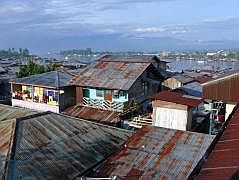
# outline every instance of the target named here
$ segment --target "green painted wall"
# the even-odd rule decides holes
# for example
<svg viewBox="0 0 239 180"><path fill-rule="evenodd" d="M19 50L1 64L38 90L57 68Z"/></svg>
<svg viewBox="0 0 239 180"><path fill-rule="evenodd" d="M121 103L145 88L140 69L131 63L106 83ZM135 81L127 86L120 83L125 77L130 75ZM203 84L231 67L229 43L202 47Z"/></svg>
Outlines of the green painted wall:
<svg viewBox="0 0 239 180"><path fill-rule="evenodd" d="M90 88L85 88L83 89L88 89L90 93L90 98L93 99L104 100L104 97L102 97L96 96L96 89ZM127 94L125 96L121 96L118 98L114 98L113 96L113 101L118 102L122 102L123 103L128 101L128 92L124 92Z"/></svg>

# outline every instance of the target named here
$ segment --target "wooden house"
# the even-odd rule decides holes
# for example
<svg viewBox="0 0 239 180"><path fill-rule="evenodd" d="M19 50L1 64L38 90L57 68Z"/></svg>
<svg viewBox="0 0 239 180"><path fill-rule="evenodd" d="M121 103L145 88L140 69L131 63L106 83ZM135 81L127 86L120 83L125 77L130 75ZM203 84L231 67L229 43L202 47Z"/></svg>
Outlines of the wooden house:
<svg viewBox="0 0 239 180"><path fill-rule="evenodd" d="M177 74L165 80L162 84L162 89L166 90L170 90L174 89L179 88L193 81L193 78L192 78L188 76L186 76L182 74Z"/></svg>
<svg viewBox="0 0 239 180"><path fill-rule="evenodd" d="M149 96L159 91L161 87L161 81L164 79L160 73L150 61L146 60L125 59L113 60L107 58L103 58L89 66L84 70L76 75L72 80L71 84L76 86L76 99L77 103L86 106L94 108L118 112L122 113L130 109L134 104L141 105L143 111L147 109L147 100Z"/></svg>
<svg viewBox="0 0 239 180"><path fill-rule="evenodd" d="M12 106L16 106L43 111L50 111L58 113L66 108L75 104L75 87L67 84L73 76L69 72L54 71L45 73L34 75L28 77L20 78L14 80L10 82L11 86L12 100Z"/></svg>
<svg viewBox="0 0 239 180"><path fill-rule="evenodd" d="M193 111L198 105L202 103L202 99L200 98L189 96L174 92L165 91L156 94L152 96L153 115L152 116L153 125L155 126L173 129L182 130L186 131L187 130L191 130L192 124Z"/></svg>

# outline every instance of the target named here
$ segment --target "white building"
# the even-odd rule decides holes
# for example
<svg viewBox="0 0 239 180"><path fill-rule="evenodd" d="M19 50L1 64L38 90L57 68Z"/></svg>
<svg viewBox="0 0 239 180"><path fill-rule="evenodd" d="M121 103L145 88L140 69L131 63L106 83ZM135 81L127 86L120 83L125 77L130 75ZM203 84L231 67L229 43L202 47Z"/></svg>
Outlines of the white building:
<svg viewBox="0 0 239 180"><path fill-rule="evenodd" d="M173 92L165 91L160 93L156 94L152 97L153 101L152 103L153 107L153 125L155 126L173 129L182 130L186 131L187 130L191 130L193 111L198 105L202 103L202 99L190 96L186 96L182 94Z"/></svg>

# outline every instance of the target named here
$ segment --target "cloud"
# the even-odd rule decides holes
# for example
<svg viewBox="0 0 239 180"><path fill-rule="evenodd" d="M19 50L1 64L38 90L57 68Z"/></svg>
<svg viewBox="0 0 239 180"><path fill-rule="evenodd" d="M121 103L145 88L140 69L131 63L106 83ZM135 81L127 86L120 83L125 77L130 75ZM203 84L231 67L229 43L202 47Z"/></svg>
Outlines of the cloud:
<svg viewBox="0 0 239 180"><path fill-rule="evenodd" d="M165 26L157 27L143 27L134 29L135 32L143 34L153 34L151 33L156 34L182 34L190 32L191 27L186 25L163 25Z"/></svg>

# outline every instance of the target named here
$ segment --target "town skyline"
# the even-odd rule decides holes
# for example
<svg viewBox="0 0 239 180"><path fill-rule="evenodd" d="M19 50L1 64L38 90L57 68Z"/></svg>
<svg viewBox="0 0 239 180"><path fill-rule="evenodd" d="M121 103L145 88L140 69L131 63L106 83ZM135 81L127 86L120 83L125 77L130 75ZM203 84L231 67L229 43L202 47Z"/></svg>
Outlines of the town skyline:
<svg viewBox="0 0 239 180"><path fill-rule="evenodd" d="M219 2L215 0L203 0L199 2L195 0L151 0L146 2L141 0L115 0L111 1L105 0L99 1L93 0L89 1L65 0L34 1L30 0L26 0L18 1L14 0L8 1L4 0L0 2L1 7L0 14L1 19L0 26L0 48L3 49L10 47L27 47L36 53L45 53L49 51L58 51L64 49L92 47L90 48L101 51L143 51L166 50L192 50L202 49L237 48L239 44L239 39L237 33L239 26L238 22L239 16L237 9L238 2L234 0L227 1L223 0Z"/></svg>

